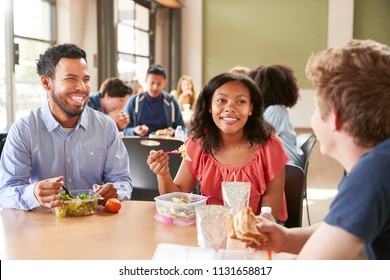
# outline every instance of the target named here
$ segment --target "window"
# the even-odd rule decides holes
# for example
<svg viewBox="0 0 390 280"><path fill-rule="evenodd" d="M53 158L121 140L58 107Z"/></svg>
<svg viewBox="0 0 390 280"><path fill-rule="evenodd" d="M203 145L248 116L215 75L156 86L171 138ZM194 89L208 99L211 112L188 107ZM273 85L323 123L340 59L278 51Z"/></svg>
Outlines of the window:
<svg viewBox="0 0 390 280"><path fill-rule="evenodd" d="M151 51L150 48L150 5L141 1L118 0L118 66L118 74L119 78L125 81L130 81L133 77L137 77L145 81L145 75L149 66L150 56Z"/></svg>
<svg viewBox="0 0 390 280"><path fill-rule="evenodd" d="M6 93L6 65L5 56L6 58L5 43L5 29L6 7L7 6L5 1L0 1L0 31L1 29L0 36L0 132L6 130L7 126Z"/></svg>
<svg viewBox="0 0 390 280"><path fill-rule="evenodd" d="M6 32L0 32L0 41L0 131L10 127L11 123L17 119L24 116L33 109L41 105L47 98L44 90L41 86L39 77L36 71L36 60L42 52L54 44L55 36L55 0L6 0L1 2L1 19L1 26ZM10 53L16 55L7 55Z"/></svg>

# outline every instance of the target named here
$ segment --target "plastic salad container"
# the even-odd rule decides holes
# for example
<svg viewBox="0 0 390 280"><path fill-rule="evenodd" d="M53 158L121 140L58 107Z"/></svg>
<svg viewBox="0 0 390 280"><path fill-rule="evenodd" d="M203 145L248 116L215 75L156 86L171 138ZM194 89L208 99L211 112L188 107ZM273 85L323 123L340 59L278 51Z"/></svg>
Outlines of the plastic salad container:
<svg viewBox="0 0 390 280"><path fill-rule="evenodd" d="M178 192L174 192L155 197L157 214L155 216L156 219L163 222L167 224L171 224L188 225L195 223L195 208L201 205L205 205L208 197L200 195L189 193Z"/></svg>
<svg viewBox="0 0 390 280"><path fill-rule="evenodd" d="M85 189L81 190L71 190L69 191L72 198L71 198L62 191L61 196L62 205L52 209L54 213L55 213L57 217L75 217L91 215L95 214L95 207L99 199L103 199L101 196L90 189Z"/></svg>

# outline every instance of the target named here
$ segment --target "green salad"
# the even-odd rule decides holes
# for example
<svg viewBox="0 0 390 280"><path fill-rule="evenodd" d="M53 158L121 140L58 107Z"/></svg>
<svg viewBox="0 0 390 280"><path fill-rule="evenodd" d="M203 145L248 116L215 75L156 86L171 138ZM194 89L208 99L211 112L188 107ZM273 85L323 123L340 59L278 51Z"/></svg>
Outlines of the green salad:
<svg viewBox="0 0 390 280"><path fill-rule="evenodd" d="M73 198L64 192L62 192L60 196L60 200L62 201L62 205L57 207L53 209L55 213L58 217L76 217L88 215L91 215L95 213L95 206L98 199L95 194L88 194L84 193L80 194Z"/></svg>

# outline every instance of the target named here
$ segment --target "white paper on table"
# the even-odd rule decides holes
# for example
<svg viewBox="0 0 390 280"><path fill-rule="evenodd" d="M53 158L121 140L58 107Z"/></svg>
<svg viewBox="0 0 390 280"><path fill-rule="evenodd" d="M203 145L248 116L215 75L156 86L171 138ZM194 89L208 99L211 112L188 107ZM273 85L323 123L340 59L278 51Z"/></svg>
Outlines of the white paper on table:
<svg viewBox="0 0 390 280"><path fill-rule="evenodd" d="M266 252L262 251L238 250L220 250L217 252L212 249L209 249L198 247L164 243L159 243L157 246L152 259L155 260L266 260L267 258Z"/></svg>
<svg viewBox="0 0 390 280"><path fill-rule="evenodd" d="M215 251L212 249L207 249L199 247L187 246L175 244L159 243L157 246L152 259L155 260L211 260L215 259Z"/></svg>

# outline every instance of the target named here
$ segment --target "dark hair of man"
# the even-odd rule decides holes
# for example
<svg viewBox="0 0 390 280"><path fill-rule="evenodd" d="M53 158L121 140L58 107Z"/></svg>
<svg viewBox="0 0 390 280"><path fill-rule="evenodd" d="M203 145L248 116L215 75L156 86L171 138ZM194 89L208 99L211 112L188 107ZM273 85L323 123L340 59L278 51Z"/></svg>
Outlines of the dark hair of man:
<svg viewBox="0 0 390 280"><path fill-rule="evenodd" d="M47 49L44 54L40 54L38 61L36 60L37 69L37 73L41 76L46 76L52 79L56 78L55 77L55 68L61 58L82 58L87 62L85 51L77 46L73 44L63 44Z"/></svg>
<svg viewBox="0 0 390 280"><path fill-rule="evenodd" d="M264 104L264 108L273 105L283 105L287 107L293 107L297 103L299 96L299 90L296 79L294 75L293 70L287 66L283 65L272 65L268 66L262 65L256 69L250 72L249 72L248 76L257 84L260 89L263 96Z"/></svg>
<svg viewBox="0 0 390 280"><path fill-rule="evenodd" d="M224 84L231 81L239 82L249 89L250 93L250 101L253 107L251 116L249 116L247 122L244 127L244 133L248 141L252 144L254 143L263 144L267 143L271 136L272 131L274 130L271 124L266 121L263 116L263 100L259 89L255 83L248 77L243 75L238 75L230 73L222 73L211 79L205 86L198 97L193 117L191 120L191 127L190 131L192 139L201 139L203 148L207 154L222 148L222 140L218 128L214 122L210 111L212 98L216 90Z"/></svg>
<svg viewBox="0 0 390 280"><path fill-rule="evenodd" d="M152 64L148 69L147 71L147 75L152 74L156 75L160 75L164 77L165 80L166 78L166 73L164 67L160 65L156 64Z"/></svg>
<svg viewBox="0 0 390 280"><path fill-rule="evenodd" d="M124 97L132 94L133 90L128 86L121 80L119 78L111 77L112 78L107 78L102 84L99 91L99 96L103 98L106 94L111 97Z"/></svg>

